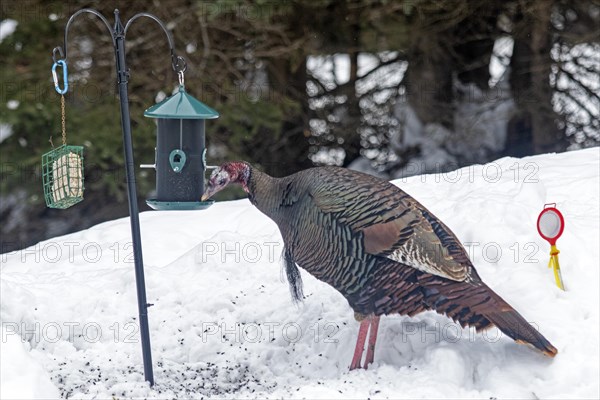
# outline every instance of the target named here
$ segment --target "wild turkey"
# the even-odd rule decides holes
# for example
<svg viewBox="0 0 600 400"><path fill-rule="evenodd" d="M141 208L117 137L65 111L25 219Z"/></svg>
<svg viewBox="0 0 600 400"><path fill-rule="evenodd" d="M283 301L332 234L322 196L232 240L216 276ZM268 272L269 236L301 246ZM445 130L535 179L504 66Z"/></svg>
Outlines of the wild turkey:
<svg viewBox="0 0 600 400"><path fill-rule="evenodd" d="M346 298L360 323L358 339L350 369L359 368L369 327L370 331L364 368L372 363L380 315L396 314L412 316L425 310L434 310L451 318L464 326L474 326L478 332L494 325L518 343L529 343L550 357L556 356L557 349L537 331L516 311L481 280L462 245L451 230L412 197L392 184L369 175L342 168L332 167L313 168L282 178L274 178L243 162L228 162L213 171L202 199L207 199L231 183L239 183L248 194L251 202L278 225L284 241L284 259L293 300L302 300L302 284L298 266L335 288Z"/></svg>

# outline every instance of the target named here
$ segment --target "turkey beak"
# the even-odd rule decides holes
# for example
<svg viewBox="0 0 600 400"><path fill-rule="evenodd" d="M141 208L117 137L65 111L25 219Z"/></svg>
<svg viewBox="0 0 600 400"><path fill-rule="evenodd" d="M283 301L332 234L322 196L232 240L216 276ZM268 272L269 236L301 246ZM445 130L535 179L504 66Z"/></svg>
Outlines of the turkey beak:
<svg viewBox="0 0 600 400"><path fill-rule="evenodd" d="M201 198L201 201L205 201L210 198L215 194L223 189L229 183L230 179L228 172L219 168L214 171L209 180L204 193Z"/></svg>
<svg viewBox="0 0 600 400"><path fill-rule="evenodd" d="M214 179L210 179L204 193L201 198L201 201L205 201L207 200L222 189L223 189L224 185L219 185L219 183Z"/></svg>
<svg viewBox="0 0 600 400"><path fill-rule="evenodd" d="M201 198L201 201L205 201L207 200L216 192L211 184L209 182L209 184Z"/></svg>
<svg viewBox="0 0 600 400"><path fill-rule="evenodd" d="M212 176L211 179L208 180L204 193L201 198L201 201L205 201L207 200L217 192L219 191L218 186L215 182L215 178L214 180Z"/></svg>

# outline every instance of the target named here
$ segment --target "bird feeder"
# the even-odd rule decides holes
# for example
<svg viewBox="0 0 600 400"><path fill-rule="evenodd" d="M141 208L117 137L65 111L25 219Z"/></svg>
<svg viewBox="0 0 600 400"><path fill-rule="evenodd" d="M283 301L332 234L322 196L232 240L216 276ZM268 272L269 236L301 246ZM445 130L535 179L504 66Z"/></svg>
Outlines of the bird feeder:
<svg viewBox="0 0 600 400"><path fill-rule="evenodd" d="M54 82L55 89L61 96L62 145L42 155L42 177L45 202L49 208L66 209L78 203L83 200L84 181L83 158L83 147L67 145L65 95L68 90L68 81L67 62L62 59L54 62L51 70ZM63 88L60 87L58 75L56 69L60 66L63 70ZM56 58L55 51L52 58Z"/></svg>
<svg viewBox="0 0 600 400"><path fill-rule="evenodd" d="M220 114L187 93L183 84L183 74L180 74L180 87L176 94L149 108L144 112L144 116L157 119L157 141L154 164L140 166L147 168L154 168L156 172L156 199L147 199L147 204L155 210L194 210L208 208L215 201L200 201L201 197L204 192L204 185L206 165L205 130L205 120L218 118Z"/></svg>

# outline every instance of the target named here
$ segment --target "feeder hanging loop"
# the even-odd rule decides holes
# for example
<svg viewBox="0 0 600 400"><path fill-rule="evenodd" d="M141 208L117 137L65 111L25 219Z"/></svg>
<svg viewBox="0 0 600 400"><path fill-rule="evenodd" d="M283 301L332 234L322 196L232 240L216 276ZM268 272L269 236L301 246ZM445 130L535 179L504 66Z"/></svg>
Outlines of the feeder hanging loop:
<svg viewBox="0 0 600 400"><path fill-rule="evenodd" d="M68 89L68 79L67 64L65 60L59 60L55 61L52 67L52 75L54 83L55 89L59 94L63 95L67 93ZM61 89L56 70L58 66L61 66L63 70L63 78L64 88Z"/></svg>
<svg viewBox="0 0 600 400"><path fill-rule="evenodd" d="M58 60L64 60L65 58L63 51L61 47L56 47L53 49L52 58L55 64ZM57 59L57 51L59 56Z"/></svg>
<svg viewBox="0 0 600 400"><path fill-rule="evenodd" d="M186 62L184 57L180 56L175 56L173 53L172 60L172 64L173 70L179 73L180 72L186 72L187 68L187 62Z"/></svg>

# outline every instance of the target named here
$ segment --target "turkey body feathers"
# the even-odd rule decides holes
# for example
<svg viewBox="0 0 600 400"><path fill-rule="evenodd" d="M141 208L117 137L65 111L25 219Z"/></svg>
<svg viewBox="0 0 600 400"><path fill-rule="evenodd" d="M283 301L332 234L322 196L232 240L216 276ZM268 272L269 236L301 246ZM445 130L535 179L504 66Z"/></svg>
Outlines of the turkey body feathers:
<svg viewBox="0 0 600 400"><path fill-rule="evenodd" d="M251 169L248 185L249 198L257 208L277 223L284 241L287 276L295 276L294 266L298 265L317 278L337 289L348 301L354 311L363 315L378 315L391 314L414 315L425 310L434 310L455 320L463 326L474 326L478 331L495 325L507 335L519 342L530 343L548 355L556 355L556 349L509 305L482 282L461 243L451 230L412 197L391 183L358 172L336 167L320 167L306 170L284 178L273 178L255 169ZM290 281L293 295L297 297L301 290Z"/></svg>
<svg viewBox="0 0 600 400"><path fill-rule="evenodd" d="M328 247L328 255L333 251L336 256L359 255L367 254L389 258L417 269L454 280L461 281L471 279L472 265L461 243L450 230L412 197L390 183L359 172L333 167L320 167L306 170L282 179L272 178L253 169L250 177L251 201L278 224L285 238L294 236L294 232L308 230L313 241L331 243L333 248Z"/></svg>

